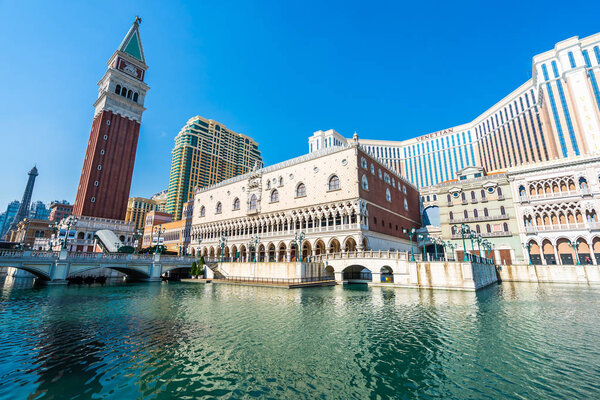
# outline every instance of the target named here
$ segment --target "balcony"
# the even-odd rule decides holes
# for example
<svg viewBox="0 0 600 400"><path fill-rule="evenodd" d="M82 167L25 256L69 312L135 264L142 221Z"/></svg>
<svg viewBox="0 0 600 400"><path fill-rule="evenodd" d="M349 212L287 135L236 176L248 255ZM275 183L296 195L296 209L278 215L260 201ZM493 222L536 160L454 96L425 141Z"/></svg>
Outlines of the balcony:
<svg viewBox="0 0 600 400"><path fill-rule="evenodd" d="M569 224L562 224L540 225L529 225L525 226L525 233L536 233L542 231L561 231L580 230L584 230L588 229L586 223L573 223ZM596 222L592 222L589 229L600 229L600 223ZM596 228L591 225L596 224Z"/></svg>
<svg viewBox="0 0 600 400"><path fill-rule="evenodd" d="M478 203L478 200L476 198L472 198L471 201L472 204L474 204Z"/></svg>
<svg viewBox="0 0 600 400"><path fill-rule="evenodd" d="M505 198L504 195L498 195L497 199L498 201L502 201L506 199Z"/></svg>
<svg viewBox="0 0 600 400"><path fill-rule="evenodd" d="M468 204L467 200L465 199L464 198L461 202L462 205L464 205Z"/></svg>
<svg viewBox="0 0 600 400"><path fill-rule="evenodd" d="M512 234L509 229L508 231L504 231L486 232L482 232L481 236L485 238L490 237L507 237L512 236Z"/></svg>
<svg viewBox="0 0 600 400"><path fill-rule="evenodd" d="M506 214L498 214L500 215L492 216L480 216L476 217L460 218L451 219L450 218L449 223L466 223L479 222L488 221L501 220L505 220L511 218Z"/></svg>
<svg viewBox="0 0 600 400"><path fill-rule="evenodd" d="M571 190L569 191L552 192L530 195L529 197L531 201L537 200L557 198L561 198L575 196L579 196L585 193L582 191L575 190ZM587 189L588 194L589 193L589 189Z"/></svg>

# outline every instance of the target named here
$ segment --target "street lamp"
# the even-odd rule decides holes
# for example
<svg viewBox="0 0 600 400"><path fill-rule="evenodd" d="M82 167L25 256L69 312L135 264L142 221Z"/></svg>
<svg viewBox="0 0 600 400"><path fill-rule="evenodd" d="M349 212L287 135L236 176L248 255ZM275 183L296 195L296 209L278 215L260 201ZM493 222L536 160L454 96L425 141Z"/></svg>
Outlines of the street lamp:
<svg viewBox="0 0 600 400"><path fill-rule="evenodd" d="M530 249L532 246L532 242L528 242L526 243L522 243L523 247L527 249L527 252L529 260L529 265L532 265L532 262Z"/></svg>
<svg viewBox="0 0 600 400"><path fill-rule="evenodd" d="M411 250L411 261L415 261L414 255L413 244L413 238L415 234L416 230L414 227L413 227L408 234L409 238L410 238Z"/></svg>
<svg viewBox="0 0 600 400"><path fill-rule="evenodd" d="M469 234L470 242L471 240L472 250L472 259L474 259L474 239L476 236L476 234L471 230Z"/></svg>
<svg viewBox="0 0 600 400"><path fill-rule="evenodd" d="M577 251L580 244L576 239L575 242L571 241L568 242L568 243L574 250L576 258L576 261L577 265L580 265L580 259L579 261L578 251Z"/></svg>
<svg viewBox="0 0 600 400"><path fill-rule="evenodd" d="M438 259L437 243L437 239L435 238L431 238L430 236L430 242L432 242L434 246L435 257L435 261L439 260Z"/></svg>
<svg viewBox="0 0 600 400"><path fill-rule="evenodd" d="M226 234L222 234L219 240L219 247L221 248L221 252L220 256L221 260L219 261L223 262L224 251L224 247L226 246L228 238L224 235Z"/></svg>
<svg viewBox="0 0 600 400"><path fill-rule="evenodd" d="M302 248L301 250L302 241L303 241L305 237L305 233L303 231L299 233L297 232L296 231L294 241L296 246L296 250L299 254L299 262L302 262Z"/></svg>
<svg viewBox="0 0 600 400"><path fill-rule="evenodd" d="M140 243L139 239L142 237L143 237L143 233L141 229L136 229L135 233L134 231L134 235L135 253L137 254Z"/></svg>
<svg viewBox="0 0 600 400"><path fill-rule="evenodd" d="M482 238L481 234L479 234L476 236L476 240L478 244L479 258L481 260L485 259L482 257L481 248L481 243L483 239Z"/></svg>
<svg viewBox="0 0 600 400"><path fill-rule="evenodd" d="M162 225L158 225L158 226L154 228L154 233L156 233L158 234L157 239L157 243L156 247L155 254L157 253L160 254L161 250L159 247L160 245L160 238L161 234L164 234L166 230L166 228L163 228Z"/></svg>
<svg viewBox="0 0 600 400"><path fill-rule="evenodd" d="M470 230L469 226L463 223L460 227L460 230L462 238L463 245L464 255L463 261L468 261L467 251L466 250L465 235L468 234L469 234Z"/></svg>
<svg viewBox="0 0 600 400"><path fill-rule="evenodd" d="M452 255L454 261L454 250L456 246L450 241L448 241L447 240L446 245L450 248Z"/></svg>
<svg viewBox="0 0 600 400"><path fill-rule="evenodd" d="M420 241L425 242L425 241L428 237L428 235L426 234L418 234L417 236L417 240ZM427 257L426 256L426 247L424 243L423 244L423 261L425 261Z"/></svg>

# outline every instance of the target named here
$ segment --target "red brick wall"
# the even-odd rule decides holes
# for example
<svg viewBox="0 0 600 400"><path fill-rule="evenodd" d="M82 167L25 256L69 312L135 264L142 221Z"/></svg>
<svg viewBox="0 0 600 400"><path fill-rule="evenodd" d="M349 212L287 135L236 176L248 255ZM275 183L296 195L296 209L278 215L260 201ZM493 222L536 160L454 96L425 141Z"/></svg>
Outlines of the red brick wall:
<svg viewBox="0 0 600 400"><path fill-rule="evenodd" d="M367 208L369 215L369 230L380 233L408 239L408 235L402 232L403 227L409 232L413 227L418 229L421 225L419 206L419 192L404 181L399 181L393 172L365 153L358 151L358 169L359 197L373 204L368 204ZM383 176L387 172L396 182L396 188L385 182ZM362 175L367 176L369 191L362 189ZM362 168L360 161L363 156L367 161L367 169ZM385 195L386 189L390 189L391 202L387 201ZM406 186L406 194L397 188L399 184ZM372 163L375 168L375 174L371 174L370 167ZM404 198L408 204L408 212L404 207ZM380 180L378 172L379 168L383 174Z"/></svg>
<svg viewBox="0 0 600 400"><path fill-rule="evenodd" d="M140 127L139 123L105 110L94 118L89 139L74 207L73 214L78 215L124 220L128 201ZM102 165L102 170L97 169L97 165ZM93 204L91 201L93 196L96 200ZM93 185L95 181L99 182L98 186ZM109 137L104 141L104 135ZM103 149L105 154L100 154ZM106 122L110 120L110 126Z"/></svg>

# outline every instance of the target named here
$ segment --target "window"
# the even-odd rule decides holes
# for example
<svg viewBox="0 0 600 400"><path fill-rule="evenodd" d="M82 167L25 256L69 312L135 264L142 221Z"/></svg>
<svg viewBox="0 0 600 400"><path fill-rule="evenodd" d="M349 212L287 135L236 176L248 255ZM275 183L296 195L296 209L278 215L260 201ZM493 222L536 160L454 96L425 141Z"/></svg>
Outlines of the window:
<svg viewBox="0 0 600 400"><path fill-rule="evenodd" d="M464 192L461 193L461 198L463 201L466 200L466 197Z"/></svg>
<svg viewBox="0 0 600 400"><path fill-rule="evenodd" d="M234 200L233 205L233 210L239 210L240 208L240 202L239 198L236 197Z"/></svg>
<svg viewBox="0 0 600 400"><path fill-rule="evenodd" d="M216 206L216 213L218 214L222 213L222 203L220 202L218 202Z"/></svg>
<svg viewBox="0 0 600 400"><path fill-rule="evenodd" d="M252 210L256 210L257 208L257 199L256 195L253 194L250 198L249 205L249 209Z"/></svg>
<svg viewBox="0 0 600 400"><path fill-rule="evenodd" d="M108 135L104 135L103 138L105 140L109 139L108 138Z"/></svg>
<svg viewBox="0 0 600 400"><path fill-rule="evenodd" d="M448 193L447 197L447 201L449 204L452 200L451 201L451 197Z"/></svg>
<svg viewBox="0 0 600 400"><path fill-rule="evenodd" d="M269 189L271 188L271 184L270 180L267 180L266 184L266 188Z"/></svg>
<svg viewBox="0 0 600 400"><path fill-rule="evenodd" d="M107 126L109 126L111 122L110 120L107 120L106 123Z"/></svg>
<svg viewBox="0 0 600 400"><path fill-rule="evenodd" d="M271 193L270 198L270 202L273 203L277 202L279 201L279 197L277 189L274 189Z"/></svg>
<svg viewBox="0 0 600 400"><path fill-rule="evenodd" d="M385 173L384 174L384 181L389 184L390 184L390 178L389 174Z"/></svg>
<svg viewBox="0 0 600 400"><path fill-rule="evenodd" d="M278 179L278 184L279 186L283 186L283 178L280 176Z"/></svg>
<svg viewBox="0 0 600 400"><path fill-rule="evenodd" d="M481 233L481 230L479 225L476 225L476 233L479 233L477 234Z"/></svg>
<svg viewBox="0 0 600 400"><path fill-rule="evenodd" d="M503 223L503 228L504 232L508 232L509 230L508 225L507 223Z"/></svg>
<svg viewBox="0 0 600 400"><path fill-rule="evenodd" d="M124 87L122 87L121 94L121 96L126 97L127 91L128 90Z"/></svg>
<svg viewBox="0 0 600 400"><path fill-rule="evenodd" d="M204 217L205 215L205 208L203 205L200 209L200 217Z"/></svg>
<svg viewBox="0 0 600 400"><path fill-rule="evenodd" d="M116 94L120 94L121 90L121 87L118 83L115 89L115 92Z"/></svg>
<svg viewBox="0 0 600 400"><path fill-rule="evenodd" d="M452 210L449 214L449 219L452 220L453 220L453 214Z"/></svg>
<svg viewBox="0 0 600 400"><path fill-rule="evenodd" d="M471 199L474 200L475 200L475 195L474 191L471 191Z"/></svg>
<svg viewBox="0 0 600 400"><path fill-rule="evenodd" d="M395 189L396 185L395 180L396 179L392 178L392 185Z"/></svg>
<svg viewBox="0 0 600 400"><path fill-rule="evenodd" d="M299 183L296 189L296 197L302 197L306 196L306 188L304 184L303 183Z"/></svg>
<svg viewBox="0 0 600 400"><path fill-rule="evenodd" d="M497 194L498 196L502 196L502 190L499 186L497 189Z"/></svg>
<svg viewBox="0 0 600 400"><path fill-rule="evenodd" d="M369 168L368 167L366 159L363 157L361 157L361 167L365 169Z"/></svg>
<svg viewBox="0 0 600 400"><path fill-rule="evenodd" d="M102 165L98 165L97 168L99 171L102 170Z"/></svg>
<svg viewBox="0 0 600 400"><path fill-rule="evenodd" d="M391 194L389 188L386 188L386 194L385 192L386 201L391 202Z"/></svg>
<svg viewBox="0 0 600 400"><path fill-rule="evenodd" d="M506 207L502 206L501 205L500 210L501 215L506 215L505 208Z"/></svg>
<svg viewBox="0 0 600 400"><path fill-rule="evenodd" d="M370 172L373 174L375 174L375 169L373 164L371 164L370 168Z"/></svg>
<svg viewBox="0 0 600 400"><path fill-rule="evenodd" d="M485 190L482 189L481 192L481 198L484 199L486 198L486 195Z"/></svg>
<svg viewBox="0 0 600 400"><path fill-rule="evenodd" d="M138 93L134 93L133 97L133 101L137 103L138 99Z"/></svg>
<svg viewBox="0 0 600 400"><path fill-rule="evenodd" d="M340 185L339 178L337 175L333 175L329 180L329 185L328 183L329 190L336 190L340 189Z"/></svg>
<svg viewBox="0 0 600 400"><path fill-rule="evenodd" d="M486 229L487 233L491 233L491 228L490 224L486 224Z"/></svg>
<svg viewBox="0 0 600 400"><path fill-rule="evenodd" d="M97 186L95 187L99 186L99 182L97 181L95 181L94 184L94 186Z"/></svg>
<svg viewBox="0 0 600 400"><path fill-rule="evenodd" d="M101 155L104 155L105 154L105 150L103 148L100 152Z"/></svg>
<svg viewBox="0 0 600 400"><path fill-rule="evenodd" d="M477 209L474 209L473 212L474 217L476 218L478 217L478 213Z"/></svg>
<svg viewBox="0 0 600 400"><path fill-rule="evenodd" d="M382 179L382 173L381 169L378 169L378 175L379 179Z"/></svg>
<svg viewBox="0 0 600 400"><path fill-rule="evenodd" d="M133 95L133 94L132 90L129 90L127 94L127 97L128 99L132 99Z"/></svg>
<svg viewBox="0 0 600 400"><path fill-rule="evenodd" d="M362 175L361 184L362 189L365 190L369 190L368 180L366 176L367 175Z"/></svg>
<svg viewBox="0 0 600 400"><path fill-rule="evenodd" d="M96 201L96 198L94 197L93 197L89 200L93 203L97 202Z"/></svg>
<svg viewBox="0 0 600 400"><path fill-rule="evenodd" d="M406 188L405 184L404 186L403 184L402 189L404 194L406 194L407 193Z"/></svg>
<svg viewBox="0 0 600 400"><path fill-rule="evenodd" d="M464 210L464 218L468 218L468 211L466 210Z"/></svg>
<svg viewBox="0 0 600 400"><path fill-rule="evenodd" d="M404 199L404 208L407 212L408 210L408 203L406 199Z"/></svg>
<svg viewBox="0 0 600 400"><path fill-rule="evenodd" d="M377 218L375 217L372 219L374 220L374 224L377 224Z"/></svg>
<svg viewBox="0 0 600 400"><path fill-rule="evenodd" d="M484 208L484 216L487 217L489 216L489 213L487 208Z"/></svg>

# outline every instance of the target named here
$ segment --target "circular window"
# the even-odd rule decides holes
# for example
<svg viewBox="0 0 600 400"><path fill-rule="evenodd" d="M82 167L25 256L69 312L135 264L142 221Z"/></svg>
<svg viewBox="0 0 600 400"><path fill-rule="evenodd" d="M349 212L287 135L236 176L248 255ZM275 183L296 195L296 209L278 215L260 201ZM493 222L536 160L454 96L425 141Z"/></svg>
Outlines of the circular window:
<svg viewBox="0 0 600 400"><path fill-rule="evenodd" d="M319 168L315 166L313 169L314 173L317 173L319 170Z"/></svg>
<svg viewBox="0 0 600 400"><path fill-rule="evenodd" d="M99 171L102 170L102 166L100 165L98 165L97 168Z"/></svg>
<svg viewBox="0 0 600 400"><path fill-rule="evenodd" d="M245 192L245 187L242 187L242 191Z"/></svg>
<svg viewBox="0 0 600 400"><path fill-rule="evenodd" d="M106 123L108 125L110 125L111 121L109 120L107 120Z"/></svg>
<svg viewBox="0 0 600 400"><path fill-rule="evenodd" d="M343 159L341 163L342 163L343 166L346 166L347 164L347 160L345 159Z"/></svg>
<svg viewBox="0 0 600 400"><path fill-rule="evenodd" d="M452 195L453 197L458 198L459 194L458 192L454 192Z"/></svg>
<svg viewBox="0 0 600 400"><path fill-rule="evenodd" d="M100 152L101 155L104 155L105 154L105 150L103 148Z"/></svg>
<svg viewBox="0 0 600 400"><path fill-rule="evenodd" d="M108 139L108 135L104 135L103 139L104 137L104 140L107 140Z"/></svg>
<svg viewBox="0 0 600 400"><path fill-rule="evenodd" d="M95 197L92 197L91 200L92 203L95 203L96 199Z"/></svg>
<svg viewBox="0 0 600 400"><path fill-rule="evenodd" d="M291 173L289 176L290 179L293 179L294 177L293 173L292 175Z"/></svg>
<svg viewBox="0 0 600 400"><path fill-rule="evenodd" d="M95 181L94 184L94 186L97 186L95 187L99 186L99 182L97 181Z"/></svg>
<svg viewBox="0 0 600 400"><path fill-rule="evenodd" d="M490 187L487 189L488 193L493 193L494 192L494 188L492 187Z"/></svg>

